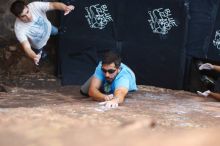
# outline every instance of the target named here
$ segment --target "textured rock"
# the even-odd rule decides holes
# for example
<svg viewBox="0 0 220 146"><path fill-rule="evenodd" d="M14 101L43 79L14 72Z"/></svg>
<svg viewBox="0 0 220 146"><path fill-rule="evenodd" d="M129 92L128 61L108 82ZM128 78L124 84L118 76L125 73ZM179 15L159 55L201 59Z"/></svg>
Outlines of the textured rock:
<svg viewBox="0 0 220 146"><path fill-rule="evenodd" d="M93 101L90 98L80 95L78 86L69 86L61 87L59 81L54 77L46 75L33 74L28 76L13 77L13 79L5 78L1 78L1 83L7 84L8 92L0 92L0 145L12 145L21 146L36 145L46 146L51 145L55 146L82 145L80 146L95 145L125 145L129 146L155 145L183 146L187 145L194 146L218 145L220 141L219 139L220 121L220 103L210 98L202 98L193 93L153 87L149 86L139 86L139 91L128 95L124 103L117 109L104 110L98 103Z"/></svg>

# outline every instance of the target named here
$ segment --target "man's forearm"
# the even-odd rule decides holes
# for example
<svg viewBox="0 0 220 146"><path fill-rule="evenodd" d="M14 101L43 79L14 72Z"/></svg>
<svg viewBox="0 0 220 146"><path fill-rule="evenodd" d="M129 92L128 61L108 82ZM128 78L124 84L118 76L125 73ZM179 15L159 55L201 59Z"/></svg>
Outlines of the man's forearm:
<svg viewBox="0 0 220 146"><path fill-rule="evenodd" d="M50 9L53 10L60 10L66 12L64 13L69 13L71 11L75 8L73 5L67 5L63 3L59 2L50 2L49 5Z"/></svg>
<svg viewBox="0 0 220 146"><path fill-rule="evenodd" d="M34 51L30 50L26 51L25 52L30 59L34 60L35 57L36 59L36 53Z"/></svg>
<svg viewBox="0 0 220 146"><path fill-rule="evenodd" d="M214 68L213 69L218 72L220 72L220 66L216 65L213 65Z"/></svg>
<svg viewBox="0 0 220 146"><path fill-rule="evenodd" d="M36 59L37 55L33 50L32 50L30 45L28 41L26 41L22 43L21 44L24 51L27 55L27 56L33 60L34 60L35 57Z"/></svg>
<svg viewBox="0 0 220 146"><path fill-rule="evenodd" d="M218 93L211 92L209 95L214 98L218 100L219 102L220 100L220 94Z"/></svg>
<svg viewBox="0 0 220 146"><path fill-rule="evenodd" d="M89 96L92 97L93 100L98 101L105 101L105 96L107 96L99 91L100 90L94 89L90 89L89 92Z"/></svg>
<svg viewBox="0 0 220 146"><path fill-rule="evenodd" d="M59 2L50 2L49 5L50 8L48 9L53 10L59 10L64 11L64 15L70 14L69 13L73 10L74 10L75 7L72 5L68 5L68 6L63 3Z"/></svg>
<svg viewBox="0 0 220 146"><path fill-rule="evenodd" d="M115 98L118 98L118 102L119 104L124 102L125 96L127 95L128 91L128 89L122 87L120 88L115 90L114 95Z"/></svg>
<svg viewBox="0 0 220 146"><path fill-rule="evenodd" d="M125 96L120 94L114 94L114 98L117 98L119 104L123 103L125 98Z"/></svg>

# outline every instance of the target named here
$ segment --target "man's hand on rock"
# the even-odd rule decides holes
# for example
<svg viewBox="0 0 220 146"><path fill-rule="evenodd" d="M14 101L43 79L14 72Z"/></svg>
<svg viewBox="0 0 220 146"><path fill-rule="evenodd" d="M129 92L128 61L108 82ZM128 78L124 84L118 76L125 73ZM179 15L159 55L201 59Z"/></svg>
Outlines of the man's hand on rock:
<svg viewBox="0 0 220 146"><path fill-rule="evenodd" d="M114 98L108 101L102 102L98 104L105 106L107 108L117 108L119 103L119 98L118 97L114 97Z"/></svg>
<svg viewBox="0 0 220 146"><path fill-rule="evenodd" d="M198 95L206 97L210 95L209 94L212 92L209 90L208 90L204 92L197 91L197 93Z"/></svg>
<svg viewBox="0 0 220 146"><path fill-rule="evenodd" d="M199 70L211 70L215 67L213 65L209 63L204 63L206 64L202 64L199 68Z"/></svg>
<svg viewBox="0 0 220 146"><path fill-rule="evenodd" d="M106 95L105 97L105 101L108 101L114 98L113 94L109 94L111 95Z"/></svg>
<svg viewBox="0 0 220 146"><path fill-rule="evenodd" d="M38 53L34 59L34 61L35 65L39 65L39 62L41 58L41 53L39 53L39 55Z"/></svg>

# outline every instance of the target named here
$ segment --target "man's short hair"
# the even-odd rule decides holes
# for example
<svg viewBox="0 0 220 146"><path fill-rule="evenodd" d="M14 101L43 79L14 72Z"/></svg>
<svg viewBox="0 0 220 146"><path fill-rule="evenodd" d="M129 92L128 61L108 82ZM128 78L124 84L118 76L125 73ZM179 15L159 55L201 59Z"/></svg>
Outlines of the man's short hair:
<svg viewBox="0 0 220 146"><path fill-rule="evenodd" d="M19 17L23 11L24 9L27 5L25 2L25 1L20 0L16 0L16 1L12 3L10 9L11 13L12 13L17 17Z"/></svg>
<svg viewBox="0 0 220 146"><path fill-rule="evenodd" d="M102 61L102 66L104 64L108 64L108 65L112 63L114 63L117 69L118 68L119 68L121 64L121 59L120 54L115 51L107 51L104 55Z"/></svg>

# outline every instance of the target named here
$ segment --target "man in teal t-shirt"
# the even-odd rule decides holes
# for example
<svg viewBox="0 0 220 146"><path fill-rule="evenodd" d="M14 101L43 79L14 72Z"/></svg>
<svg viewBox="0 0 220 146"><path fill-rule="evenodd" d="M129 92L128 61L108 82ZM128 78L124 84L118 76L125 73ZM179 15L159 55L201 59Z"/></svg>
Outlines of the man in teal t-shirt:
<svg viewBox="0 0 220 146"><path fill-rule="evenodd" d="M132 70L128 67L125 64L121 63L121 59L119 55L112 51L110 51L105 54L103 59L96 68L94 75L81 87L81 93L89 95L93 100L100 101L106 101L103 103L106 107L113 108L117 107L118 105L124 101L124 99L129 91L135 91L137 90L136 79L134 74Z"/></svg>

